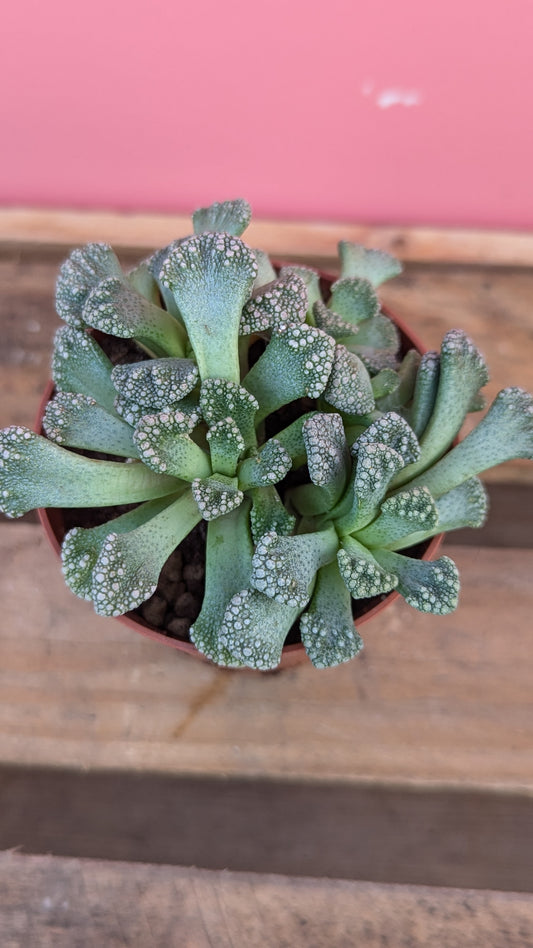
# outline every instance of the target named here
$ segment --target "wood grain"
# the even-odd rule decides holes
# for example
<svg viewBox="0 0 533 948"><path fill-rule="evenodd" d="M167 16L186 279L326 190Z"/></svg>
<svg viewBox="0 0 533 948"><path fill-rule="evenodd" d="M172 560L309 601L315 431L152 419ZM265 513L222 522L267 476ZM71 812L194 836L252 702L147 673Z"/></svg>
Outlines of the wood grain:
<svg viewBox="0 0 533 948"><path fill-rule="evenodd" d="M246 232L248 242L278 256L330 259L335 258L338 240L344 239L387 250L406 261L465 264L485 264L493 266L518 266L531 267L533 263L533 235L526 232L410 227L375 226L358 223L254 220ZM2 208L0 212L0 243L16 243L67 244L104 240L114 245L125 247L154 248L191 233L190 215L123 213L107 211L52 210L28 208Z"/></svg>
<svg viewBox="0 0 533 948"><path fill-rule="evenodd" d="M27 842L54 852L143 859L143 826L154 858L183 856L206 865L227 865L223 841L240 825L239 844L226 842L237 867L533 890L533 663L531 662L531 615L533 614L531 528L520 510L532 511L533 464L512 462L487 475L501 501L491 541L482 531L470 545L445 548L458 561L464 583L459 611L450 617L424 617L399 601L362 631L366 646L361 658L337 669L318 673L309 665L276 674L225 671L154 644L114 621L99 618L65 589L57 561L36 524L0 522L0 846ZM0 855L0 945L14 948L88 945L533 946L532 897ZM484 351L493 374L487 392L515 383L533 391L533 235L260 221L250 231L250 241L281 257L330 267L338 239L356 240L396 252L406 263L404 275L383 288L383 298L431 348L450 327L463 326ZM188 219L153 215L0 210L0 424L31 424L48 375L51 339L58 324L53 305L56 270L69 248L90 239L106 239L120 247L124 266L133 265L145 251L189 231ZM157 819L181 795L194 819L173 835ZM505 529L506 515L520 520L520 531ZM153 823L141 823L149 799Z"/></svg>
<svg viewBox="0 0 533 948"><path fill-rule="evenodd" d="M97 944L109 948L270 948L425 948L431 945L447 948L530 948L533 944L533 902L530 896L514 893L371 884L328 879L318 880L135 864L28 856L5 852L0 858L0 942L4 948L83 948Z"/></svg>
<svg viewBox="0 0 533 948"><path fill-rule="evenodd" d="M319 674L309 665L275 674L221 670L147 640L112 620L97 618L89 604L76 599L64 586L58 563L48 548L38 525L7 522L0 525L0 549L4 568L0 574L0 761L15 764L116 769L181 774L265 776L287 779L461 785L533 792L533 671L531 637L533 551L448 547L462 572L463 590L459 611L447 617L428 617L399 602L361 630L367 646L358 660Z"/></svg>

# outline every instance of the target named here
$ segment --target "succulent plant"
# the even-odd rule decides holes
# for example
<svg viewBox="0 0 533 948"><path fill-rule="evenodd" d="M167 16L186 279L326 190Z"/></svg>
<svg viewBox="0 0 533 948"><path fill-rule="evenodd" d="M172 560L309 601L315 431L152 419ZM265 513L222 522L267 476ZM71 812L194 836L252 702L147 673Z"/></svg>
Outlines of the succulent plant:
<svg viewBox="0 0 533 948"><path fill-rule="evenodd" d="M63 539L62 558L66 583L79 596L92 601L97 614L114 617L136 608L155 592L162 568L173 551L202 520L207 521L205 595L189 636L200 652L224 667L276 668L288 633L298 621L301 639L313 664L320 669L352 659L363 645L353 623L353 601L397 591L416 609L442 615L456 608L459 590L458 570L447 555L431 563L413 554L412 548L440 533L485 522L488 498L477 474L512 457L533 458L533 398L518 388L503 389L479 424L459 444L456 440L468 412L481 408L480 391L489 376L481 354L461 329L447 332L439 352L401 354L399 332L381 308L377 287L402 269L391 255L344 242L340 243L340 274L324 300L320 275L306 267L286 266L276 271L264 253L249 248L240 238L251 217L248 204L240 199L201 209L193 215L194 235L172 243L125 275L109 245L93 243L74 251L61 268L57 285L57 311L66 324L56 333L52 369L56 393L44 411L44 436L17 425L0 432L0 507L13 518L35 507L117 507L116 516L93 527L73 527ZM114 366L103 348L108 335L130 340L134 356Z"/></svg>

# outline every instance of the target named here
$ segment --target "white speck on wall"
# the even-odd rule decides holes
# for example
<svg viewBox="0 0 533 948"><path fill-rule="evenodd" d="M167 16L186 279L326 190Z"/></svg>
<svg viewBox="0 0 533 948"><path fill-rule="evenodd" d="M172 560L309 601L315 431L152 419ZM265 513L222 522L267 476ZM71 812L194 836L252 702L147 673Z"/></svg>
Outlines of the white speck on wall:
<svg viewBox="0 0 533 948"><path fill-rule="evenodd" d="M416 90L411 90L394 88L384 89L377 94L376 99L377 106L382 109L387 109L396 106L412 107L420 105L422 100L420 93Z"/></svg>
<svg viewBox="0 0 533 948"><path fill-rule="evenodd" d="M419 90L395 87L376 89L376 82L372 79L365 79L360 86L360 91L363 96L367 98L371 98L380 109L388 109L395 106L412 107L420 105L423 101L423 97Z"/></svg>

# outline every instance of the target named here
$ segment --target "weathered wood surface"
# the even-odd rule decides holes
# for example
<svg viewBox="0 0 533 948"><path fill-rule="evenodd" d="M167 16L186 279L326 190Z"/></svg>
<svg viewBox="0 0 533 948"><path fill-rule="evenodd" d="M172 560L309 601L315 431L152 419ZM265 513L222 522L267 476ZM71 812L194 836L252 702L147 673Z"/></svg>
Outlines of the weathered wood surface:
<svg viewBox="0 0 533 948"><path fill-rule="evenodd" d="M531 657L533 551L531 529L533 465L514 461L487 475L498 501L492 533L471 531L470 546L447 546L462 571L463 590L459 612L444 618L425 617L399 602L362 631L367 646L359 660L320 674L307 665L277 674L223 671L142 638L113 620L100 619L64 587L59 567L36 524L0 522L0 799L0 847L31 839L39 850L146 860L137 814L145 815L144 794L155 803L153 821L141 824L149 834L151 859L193 862L200 853L202 865L252 867L259 847L264 871L345 875L349 877L533 890L533 664ZM4 867L26 909L13 908L5 938L0 911L0 945L18 945L17 926L34 925L36 944L172 944L177 916L169 917L169 907L177 897L184 919L175 944L238 944L244 930L247 944L296 944L302 927L304 944L394 944L530 945L530 902L517 895L426 893L381 886L332 889L304 880L269 883L244 882L263 909L258 942L256 916L244 912L242 889L223 876L163 875L152 885L134 865L130 878L151 907L140 921L128 915L133 901L125 873L107 866L93 874L81 864L43 860L33 876ZM465 327L486 354L492 373L488 396L510 383L533 390L533 236L335 226L259 223L249 237L279 257L302 258L328 268L339 237L390 248L407 262L404 276L382 288L384 300L432 348L451 326ZM130 215L0 211L0 424L32 424L48 374L51 337L59 322L52 306L57 268L70 247L89 239L107 239L120 246L124 265L134 264L144 250L186 232L184 219ZM95 939L86 941L87 905L80 933L58 913L53 887L43 894L39 915L29 915L28 894L67 876L102 907ZM155 817L178 791L197 816L193 826L172 848ZM241 819L239 844L224 850L220 825L229 826L231 818ZM97 782L101 798L87 815L89 789L74 786L81 772ZM231 811L217 808L216 781L231 783ZM61 787L71 789L71 809L53 811L51 800L61 799ZM288 808L303 815L292 838L285 834ZM123 835L117 830L116 800L124 801ZM195 828L205 821L210 830L196 849ZM198 891L209 905L198 929ZM264 812L271 812L278 835L260 821ZM241 913L230 924L227 906L239 903ZM350 837L337 815L352 813ZM116 797L106 774L122 782ZM0 905L14 892L0 887ZM128 808L134 782L138 801ZM224 861L235 848L237 863Z"/></svg>
<svg viewBox="0 0 533 948"><path fill-rule="evenodd" d="M279 221L254 219L247 231L247 241L273 254L326 259L335 257L338 240L343 239L385 249L406 261L447 262L463 264L485 264L495 266L533 266L533 235L523 232L433 228L429 227L397 227L343 223ZM146 248L162 245L190 233L190 215L135 213L120 213L109 211L52 210L25 208L0 208L0 243L8 244L19 243L64 244L104 240L115 246Z"/></svg>
<svg viewBox="0 0 533 948"><path fill-rule="evenodd" d="M0 761L13 763L209 775L224 774L309 779L457 784L533 791L533 664L531 657L533 551L449 546L464 579L459 611L447 617L428 617L398 602L362 630L366 645L360 659L320 674L309 665L275 674L220 670L145 639L114 620L95 617L91 605L77 599L64 587L59 567L37 524L0 524L0 551L4 567L0 573Z"/></svg>
<svg viewBox="0 0 533 948"><path fill-rule="evenodd" d="M427 948L432 945L445 948L530 948L533 944L533 901L530 896L514 893L403 886L186 869L165 866L23 856L12 852L0 855L0 942L4 948L84 948L99 945L109 948L281 948Z"/></svg>

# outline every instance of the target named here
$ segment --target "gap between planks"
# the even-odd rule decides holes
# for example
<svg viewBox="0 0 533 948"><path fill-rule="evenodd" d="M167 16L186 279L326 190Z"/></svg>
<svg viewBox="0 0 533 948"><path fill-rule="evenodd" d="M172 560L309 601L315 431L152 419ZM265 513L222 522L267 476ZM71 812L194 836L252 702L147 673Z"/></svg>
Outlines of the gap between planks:
<svg viewBox="0 0 533 948"><path fill-rule="evenodd" d="M57 768L0 767L0 851L17 847L25 852L134 861L305 876L371 880L375 882L465 886L482 889L533 891L533 796L525 794L498 793L493 790L447 789L353 785L263 779L254 780L220 776L183 777L149 773L85 772Z"/></svg>

